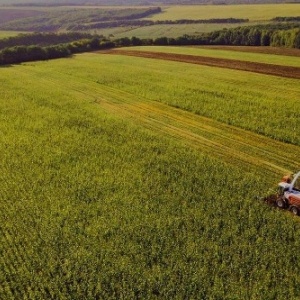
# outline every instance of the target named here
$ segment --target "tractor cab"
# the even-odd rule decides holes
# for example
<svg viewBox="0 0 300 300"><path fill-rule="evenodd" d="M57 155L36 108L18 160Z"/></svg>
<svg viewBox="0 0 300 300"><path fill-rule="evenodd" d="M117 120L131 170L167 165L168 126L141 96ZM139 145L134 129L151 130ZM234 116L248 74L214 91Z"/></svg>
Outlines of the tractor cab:
<svg viewBox="0 0 300 300"><path fill-rule="evenodd" d="M287 191L291 191L289 192L296 191L300 191L300 172L296 173L298 174L287 175L283 177L281 181L278 185L279 190L283 191L281 192Z"/></svg>

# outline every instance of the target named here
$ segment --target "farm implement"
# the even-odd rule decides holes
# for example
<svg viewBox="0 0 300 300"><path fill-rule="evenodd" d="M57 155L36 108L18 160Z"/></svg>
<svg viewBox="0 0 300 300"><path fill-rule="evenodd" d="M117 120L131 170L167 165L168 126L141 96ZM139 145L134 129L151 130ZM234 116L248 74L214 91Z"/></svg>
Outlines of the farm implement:
<svg viewBox="0 0 300 300"><path fill-rule="evenodd" d="M297 172L299 173L289 176L284 176L281 181L278 185L278 191L277 195L276 200L275 200L278 207L284 209L288 209L295 215L299 215L300 213L300 172Z"/></svg>

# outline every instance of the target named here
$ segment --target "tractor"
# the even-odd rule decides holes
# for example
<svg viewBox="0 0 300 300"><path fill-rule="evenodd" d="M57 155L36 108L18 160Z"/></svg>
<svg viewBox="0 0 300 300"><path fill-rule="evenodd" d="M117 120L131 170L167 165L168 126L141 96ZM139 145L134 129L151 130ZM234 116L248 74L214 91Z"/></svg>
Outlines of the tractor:
<svg viewBox="0 0 300 300"><path fill-rule="evenodd" d="M280 208L286 208L290 210L294 215L299 215L300 213L300 172L297 172L299 173L289 176L284 176L281 181L278 185L278 195L276 201L277 206Z"/></svg>

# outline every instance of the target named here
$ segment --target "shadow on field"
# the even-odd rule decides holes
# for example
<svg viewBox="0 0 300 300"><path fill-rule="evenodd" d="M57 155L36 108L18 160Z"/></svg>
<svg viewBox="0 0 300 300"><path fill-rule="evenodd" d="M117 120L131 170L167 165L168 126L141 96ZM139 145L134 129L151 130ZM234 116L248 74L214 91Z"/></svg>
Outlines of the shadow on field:
<svg viewBox="0 0 300 300"><path fill-rule="evenodd" d="M10 64L7 65L0 65L0 69L4 68L2 69L6 68L9 68L13 66Z"/></svg>
<svg viewBox="0 0 300 300"><path fill-rule="evenodd" d="M269 206L274 208L277 209L284 211L288 211L291 212L290 208L289 207L285 208L282 208L278 207L277 202L276 202L278 198L278 195L276 194L271 194L263 198L260 199L262 200ZM298 215L299 217L299 215L294 213L294 215Z"/></svg>
<svg viewBox="0 0 300 300"><path fill-rule="evenodd" d="M276 207L277 209L276 201L278 197L277 194L272 194L270 195L269 195L261 199L266 203L266 204L272 207Z"/></svg>
<svg viewBox="0 0 300 300"><path fill-rule="evenodd" d="M8 68L10 67L23 65L25 62L27 66L29 64L27 63L32 63L44 61L47 61L61 59L71 59L76 55L74 54L69 54L71 55L60 57L56 57L44 59L38 59L28 60L17 62L16 62L9 64L0 65L0 69L3 68ZM79 52L78 54L80 54Z"/></svg>

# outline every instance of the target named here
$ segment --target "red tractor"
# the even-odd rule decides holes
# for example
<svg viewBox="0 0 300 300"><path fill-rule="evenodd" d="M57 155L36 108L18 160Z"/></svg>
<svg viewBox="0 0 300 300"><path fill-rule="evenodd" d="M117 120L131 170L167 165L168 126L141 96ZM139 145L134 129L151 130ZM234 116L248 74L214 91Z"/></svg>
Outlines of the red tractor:
<svg viewBox="0 0 300 300"><path fill-rule="evenodd" d="M278 196L276 202L278 207L283 208L287 208L295 215L299 215L300 213L300 171L296 174L291 176L284 176L281 181L278 185Z"/></svg>

